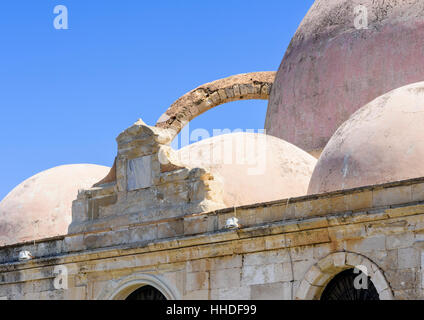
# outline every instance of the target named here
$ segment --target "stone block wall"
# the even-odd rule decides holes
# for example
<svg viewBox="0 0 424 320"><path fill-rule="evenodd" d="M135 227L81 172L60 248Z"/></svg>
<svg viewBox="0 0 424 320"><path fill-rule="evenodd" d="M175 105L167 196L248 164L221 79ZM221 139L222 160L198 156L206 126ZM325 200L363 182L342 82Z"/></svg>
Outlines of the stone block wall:
<svg viewBox="0 0 424 320"><path fill-rule="evenodd" d="M171 299L318 299L328 282L339 272L359 265L365 267L381 299L423 299L424 215L423 178L380 186L368 187L342 192L198 214L190 214L181 219L163 221L155 225L155 231L151 232L152 226L141 226L102 233L90 232L19 245L0 248L0 298L9 299L121 299L138 287L147 284L152 285ZM54 289L55 266L65 266L68 273L68 289ZM225 229L226 218L235 216L239 218L241 225L240 229ZM30 250L34 256L33 260L21 262L16 260L20 250ZM136 242L137 237L142 238L151 233L151 240ZM285 216L294 209L294 216Z"/></svg>

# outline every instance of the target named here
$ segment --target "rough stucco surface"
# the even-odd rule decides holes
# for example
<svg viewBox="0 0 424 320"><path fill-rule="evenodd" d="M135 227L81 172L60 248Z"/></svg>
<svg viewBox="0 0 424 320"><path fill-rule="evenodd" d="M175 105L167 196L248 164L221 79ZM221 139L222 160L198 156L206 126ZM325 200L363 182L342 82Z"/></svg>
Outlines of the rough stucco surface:
<svg viewBox="0 0 424 320"><path fill-rule="evenodd" d="M309 188L308 193L313 194L377 184L415 178L424 176L424 131L423 127L424 119L424 81L394 90L378 98L362 108L340 127L329 142L319 160L313 174Z"/></svg>
<svg viewBox="0 0 424 320"><path fill-rule="evenodd" d="M424 1L420 0L316 0L297 31L284 57L271 92L266 121L267 133L281 138L309 152L322 150L335 131L353 113L367 103L387 92L408 84L424 80ZM360 4L368 7L368 30L357 30L354 26L355 15L354 7Z"/></svg>
<svg viewBox="0 0 424 320"><path fill-rule="evenodd" d="M0 246L31 240L35 240L54 236L67 234L68 225L71 223L72 217L71 210L72 206L72 202L77 196L79 189L89 188L97 181L105 175L111 168L96 165L84 164L67 165L54 168L40 173L30 178L23 182L10 192L0 203Z"/></svg>
<svg viewBox="0 0 424 320"><path fill-rule="evenodd" d="M176 156L183 165L189 167L199 167L204 168L216 178L220 178L223 186L223 199L226 206L230 207L302 196L306 194L311 175L316 163L316 159L300 149L280 139L262 134L246 133L234 133L210 138L186 147L178 151Z"/></svg>

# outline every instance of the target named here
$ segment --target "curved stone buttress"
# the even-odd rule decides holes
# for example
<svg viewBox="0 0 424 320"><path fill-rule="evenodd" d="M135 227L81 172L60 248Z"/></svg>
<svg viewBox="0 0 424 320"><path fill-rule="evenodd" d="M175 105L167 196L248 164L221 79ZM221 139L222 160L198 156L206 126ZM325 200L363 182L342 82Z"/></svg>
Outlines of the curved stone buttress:
<svg viewBox="0 0 424 320"><path fill-rule="evenodd" d="M276 74L277 72L267 71L265 72L255 72L236 75L221 79L202 85L185 94L172 104L164 114L160 117L155 126L166 130L161 133L164 135L169 135L168 142L172 142L185 125L198 116L207 111L215 107L225 103L243 100L268 100ZM113 165L108 175L103 179L94 185L96 187L116 181L116 158Z"/></svg>
<svg viewBox="0 0 424 320"><path fill-rule="evenodd" d="M241 74L218 80L202 85L184 95L171 105L167 111L159 118L156 127L163 128L171 131L176 136L187 123L203 113L217 106L230 102L244 100L268 100L271 89L275 78L276 72L255 72L251 73Z"/></svg>

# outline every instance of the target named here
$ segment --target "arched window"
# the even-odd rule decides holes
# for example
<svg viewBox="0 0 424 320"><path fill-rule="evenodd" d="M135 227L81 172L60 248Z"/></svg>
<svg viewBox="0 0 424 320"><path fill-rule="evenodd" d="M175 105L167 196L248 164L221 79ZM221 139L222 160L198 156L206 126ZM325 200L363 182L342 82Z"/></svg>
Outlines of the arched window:
<svg viewBox="0 0 424 320"><path fill-rule="evenodd" d="M177 289L163 277L158 275L140 273L136 273L131 275L123 277L121 279L109 281L97 298L99 300L177 300L182 299Z"/></svg>
<svg viewBox="0 0 424 320"><path fill-rule="evenodd" d="M321 296L321 300L325 301L334 300L356 301L375 300L380 300L379 295L375 287L370 278L362 273L354 273L354 269L348 269L338 274L329 282ZM365 282L366 280L366 290L364 287L362 281ZM358 283L360 284L359 288L356 288L355 287L355 282L358 287ZM358 277L362 278L360 281ZM362 280L367 279L364 281Z"/></svg>
<svg viewBox="0 0 424 320"><path fill-rule="evenodd" d="M126 299L127 300L144 300L148 301L163 300L167 300L166 298L160 291L153 287L149 285L145 285L137 289L129 295Z"/></svg>

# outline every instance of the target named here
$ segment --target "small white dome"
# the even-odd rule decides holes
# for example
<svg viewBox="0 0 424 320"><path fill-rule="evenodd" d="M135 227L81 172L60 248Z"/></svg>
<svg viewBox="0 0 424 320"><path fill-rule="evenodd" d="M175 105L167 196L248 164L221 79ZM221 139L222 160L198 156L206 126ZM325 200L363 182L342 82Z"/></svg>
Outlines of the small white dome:
<svg viewBox="0 0 424 320"><path fill-rule="evenodd" d="M66 234L69 225L72 219L72 202L76 199L79 189L89 188L107 174L110 168L102 166L87 164L76 164L56 167L42 172L30 178L23 182L11 191L0 203L0 246L13 244L26 241L35 240Z"/></svg>

